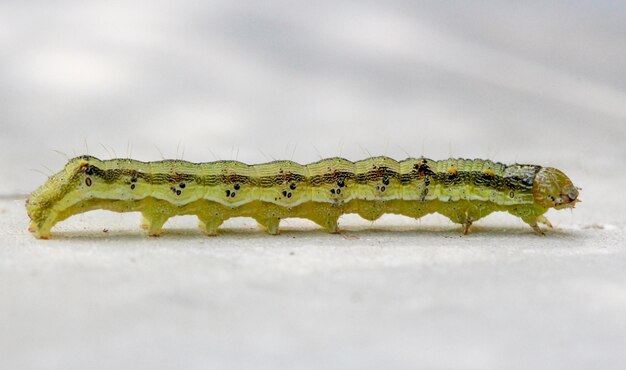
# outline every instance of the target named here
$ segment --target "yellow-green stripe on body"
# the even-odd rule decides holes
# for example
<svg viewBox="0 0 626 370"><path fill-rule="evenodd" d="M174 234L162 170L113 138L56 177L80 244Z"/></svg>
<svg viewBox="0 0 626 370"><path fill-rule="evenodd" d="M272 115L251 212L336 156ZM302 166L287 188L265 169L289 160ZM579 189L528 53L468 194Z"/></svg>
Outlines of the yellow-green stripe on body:
<svg viewBox="0 0 626 370"><path fill-rule="evenodd" d="M223 221L231 217L244 216L253 217L273 234L278 233L278 223L282 218L297 217L310 219L333 232L337 232L337 219L344 213L356 213L371 221L386 213L395 213L417 218L430 213L438 212L465 226L466 231L471 223L495 211L507 211L520 217L538 231L537 222L548 222L541 216L551 207L561 208L576 202L577 192L567 177L558 170L532 165L506 165L486 160L453 159L436 161L425 158L409 158L399 162L387 157L375 157L355 162L340 158L330 158L304 166L291 161L278 161L255 165L232 161L197 163L175 160L144 162L127 159L100 160L89 156L73 158L64 169L31 194L26 204L31 221L30 229L39 237L48 238L53 224L73 215L94 209L105 209L121 212L137 211L143 213L143 223L151 235L159 235L164 222L173 215L196 214L207 234L215 234ZM548 189L553 200L546 198ZM538 185L537 177L544 181Z"/></svg>

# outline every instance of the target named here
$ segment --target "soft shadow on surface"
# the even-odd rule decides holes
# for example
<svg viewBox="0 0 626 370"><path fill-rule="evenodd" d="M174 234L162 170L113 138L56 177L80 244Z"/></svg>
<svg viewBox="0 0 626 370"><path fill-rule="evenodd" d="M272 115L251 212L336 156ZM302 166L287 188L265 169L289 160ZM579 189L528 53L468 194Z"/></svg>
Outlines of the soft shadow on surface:
<svg viewBox="0 0 626 370"><path fill-rule="evenodd" d="M461 227L456 225L443 226L420 225L415 227L405 226L381 226L375 225L371 227L357 226L342 228L339 234L331 234L322 229L288 227L281 229L280 235L270 235L260 228L248 227L228 227L220 228L217 236L206 236L199 228L177 228L165 229L160 237L150 237L142 230L103 230L99 232L87 231L65 231L53 232L51 240L71 240L84 241L91 240L140 241L156 240L160 243L171 240L173 242L183 240L193 241L230 240L252 240L268 244L296 239L303 241L356 241L392 238L398 242L413 240L421 237L475 241L493 239L512 238L535 242L552 241L556 240L583 241L589 237L575 230L559 229L546 230L545 236L537 235L527 226L513 227L483 226L474 225L469 234L465 235L461 232Z"/></svg>

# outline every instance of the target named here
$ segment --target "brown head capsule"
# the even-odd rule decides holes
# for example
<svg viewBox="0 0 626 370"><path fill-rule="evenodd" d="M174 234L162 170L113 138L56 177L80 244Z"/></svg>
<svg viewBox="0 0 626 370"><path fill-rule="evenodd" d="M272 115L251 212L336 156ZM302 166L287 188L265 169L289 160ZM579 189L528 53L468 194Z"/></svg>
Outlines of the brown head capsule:
<svg viewBox="0 0 626 370"><path fill-rule="evenodd" d="M548 168L541 168L536 174L533 185L533 192L535 203L543 207L559 209L568 208L574 208L578 201L579 189L575 187L570 179L561 171L555 168L546 167Z"/></svg>

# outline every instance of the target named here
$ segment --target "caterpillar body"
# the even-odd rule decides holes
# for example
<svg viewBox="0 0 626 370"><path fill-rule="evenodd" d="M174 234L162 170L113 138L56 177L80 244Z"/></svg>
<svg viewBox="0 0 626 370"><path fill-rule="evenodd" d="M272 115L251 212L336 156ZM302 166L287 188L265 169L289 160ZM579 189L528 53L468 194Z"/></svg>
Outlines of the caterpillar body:
<svg viewBox="0 0 626 370"><path fill-rule="evenodd" d="M151 237L161 235L163 225L170 217L178 215L196 215L203 230L209 235L216 235L219 226L228 218L242 216L255 218L270 234L278 234L280 220L293 217L309 219L332 232L338 232L338 219L342 214L355 213L368 220L375 220L385 213L394 213L416 218L436 212L463 226L466 234L472 223L496 211L505 211L519 217L539 234L544 234L538 224L551 225L543 214L550 209L573 208L578 201L578 190L564 173L554 168L520 164L507 165L487 160L450 159L438 161L425 158L408 158L400 162L383 156L352 162L342 158L330 158L306 165L284 160L250 166L237 161L220 161L205 163L195 163L179 160L144 162L128 159L102 160L85 155L70 160L62 171L50 177L48 181L32 193L26 201L26 209L31 220L29 230L38 238L49 239L51 228L57 223L73 215L96 209L124 212L141 212L143 226Z"/></svg>

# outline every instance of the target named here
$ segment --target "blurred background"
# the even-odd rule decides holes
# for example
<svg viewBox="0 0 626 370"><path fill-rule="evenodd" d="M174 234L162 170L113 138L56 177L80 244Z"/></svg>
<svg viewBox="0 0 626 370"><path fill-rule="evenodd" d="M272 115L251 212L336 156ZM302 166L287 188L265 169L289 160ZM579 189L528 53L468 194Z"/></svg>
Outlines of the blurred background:
<svg viewBox="0 0 626 370"><path fill-rule="evenodd" d="M276 159L292 159L302 163L339 155L355 160L371 155L449 157L486 157L505 162L532 162L601 174L626 157L626 3L617 1L480 1L336 1L295 2L267 1L123 1L89 2L65 0L0 2L0 195L26 194L45 180L44 174L58 171L67 160L59 151L71 157L86 152L101 158L130 156L142 160L180 157L194 162L236 158L251 164Z"/></svg>
<svg viewBox="0 0 626 370"><path fill-rule="evenodd" d="M611 0L579 1L344 1L121 1L0 1L0 300L0 367L8 369L162 368L415 369L623 369L626 338L626 191L626 42L626 2ZM251 163L290 158L303 164L334 155L356 160L372 155L488 158L506 163L523 162L561 168L581 188L582 203L572 212L549 212L548 217L557 227L542 239L516 218L504 214L491 216L466 237L440 215L415 221L392 216L373 224L345 216L346 233L332 236L296 220L286 220L283 236L269 239L250 219L234 219L219 238L203 238L192 216L174 218L163 238L146 238L138 229L139 216L90 211L58 226L51 241L36 240L28 232L23 197L63 167L68 157L86 153L104 158L129 156L141 160L180 158L198 162L232 158Z"/></svg>

